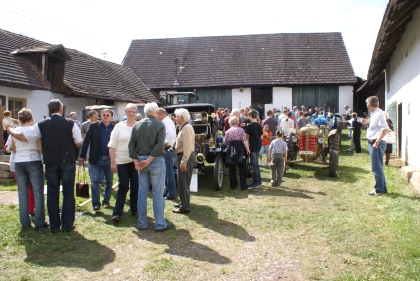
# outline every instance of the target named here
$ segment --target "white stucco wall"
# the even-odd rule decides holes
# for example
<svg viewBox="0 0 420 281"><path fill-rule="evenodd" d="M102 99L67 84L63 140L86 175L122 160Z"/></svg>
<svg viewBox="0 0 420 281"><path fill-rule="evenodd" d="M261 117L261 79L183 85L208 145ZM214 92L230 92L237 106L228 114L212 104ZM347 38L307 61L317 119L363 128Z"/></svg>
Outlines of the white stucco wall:
<svg viewBox="0 0 420 281"><path fill-rule="evenodd" d="M403 34L399 43L390 60L388 67L390 73L387 73L388 81L388 92L385 93L386 101L386 107L393 102L402 103L402 117L401 158L408 164L420 167L420 150L416 144L420 139L420 131L416 129L418 126L418 118L417 111L420 107L420 99L418 96L420 89L420 7L413 14L413 20L406 26L406 30Z"/></svg>
<svg viewBox="0 0 420 281"><path fill-rule="evenodd" d="M345 105L348 105L353 111L353 86L339 86L339 107L338 111L341 115L342 114L346 113L346 110L344 108Z"/></svg>
<svg viewBox="0 0 420 281"><path fill-rule="evenodd" d="M0 86L0 96L6 96L6 107L8 110L8 105L9 97L26 99L26 106L32 111L35 121L38 121L49 115L47 106L48 102L52 99L58 99L62 102L65 107L65 115L68 116L71 111L77 112L78 120L82 122L82 110L84 106L94 105L95 99L91 98L84 98L80 97L74 98L64 98L63 94L53 93L48 91L40 90L29 90L12 88Z"/></svg>
<svg viewBox="0 0 420 281"><path fill-rule="evenodd" d="M292 102L292 88L290 87L273 87L273 103L271 108L274 108L282 110L285 106L290 109L291 109L293 105Z"/></svg>
<svg viewBox="0 0 420 281"><path fill-rule="evenodd" d="M232 91L232 108L241 108L252 105L251 104L251 88L243 88L243 92L241 92L240 93L239 88L233 88Z"/></svg>

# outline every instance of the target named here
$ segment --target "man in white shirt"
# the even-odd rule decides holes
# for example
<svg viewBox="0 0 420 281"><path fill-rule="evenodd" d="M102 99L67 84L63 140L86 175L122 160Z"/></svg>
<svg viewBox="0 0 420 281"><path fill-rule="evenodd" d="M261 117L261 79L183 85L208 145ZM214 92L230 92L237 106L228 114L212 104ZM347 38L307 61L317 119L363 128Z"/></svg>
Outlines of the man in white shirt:
<svg viewBox="0 0 420 281"><path fill-rule="evenodd" d="M385 135L389 132L389 128L385 118L385 114L383 112L379 107L379 98L376 96L370 96L366 101L367 106L371 114L370 120L363 119L361 122L365 124L370 123L366 133L366 137L368 140L368 148L371 159L372 173L374 174L376 182L374 188L368 195L377 196L387 193L387 189L385 177L383 169L383 158L386 147Z"/></svg>
<svg viewBox="0 0 420 281"><path fill-rule="evenodd" d="M165 109L159 107L158 114L158 120L162 121L165 126L166 130L165 141L164 145L165 149L165 153L164 158L166 166L166 178L165 180L166 190L164 194L165 200L171 200L176 198L176 183L174 173L174 159L176 155L175 150L169 148L173 147L176 141L176 130L174 122L169 118L167 113ZM201 114L200 117L201 120Z"/></svg>

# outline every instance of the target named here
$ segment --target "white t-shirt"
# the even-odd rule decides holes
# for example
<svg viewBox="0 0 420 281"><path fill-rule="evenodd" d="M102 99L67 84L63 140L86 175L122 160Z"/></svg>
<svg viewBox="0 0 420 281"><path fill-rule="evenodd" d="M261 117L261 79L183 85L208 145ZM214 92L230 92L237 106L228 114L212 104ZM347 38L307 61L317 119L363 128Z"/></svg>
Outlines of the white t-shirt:
<svg viewBox="0 0 420 281"><path fill-rule="evenodd" d="M289 129L292 128L294 128L294 123L292 119L290 118L289 117L287 121L286 119L288 118L283 118L280 125L280 129L283 130L285 136L286 135L289 133Z"/></svg>
<svg viewBox="0 0 420 281"><path fill-rule="evenodd" d="M125 122L121 122L116 125L111 133L110 140L107 146L115 149L116 158L115 156L117 165L120 164L126 164L132 162L132 160L129 156L128 144L130 139L132 130L134 126L132 127L127 126Z"/></svg>
<svg viewBox="0 0 420 281"><path fill-rule="evenodd" d="M15 138L12 139L15 143L16 148L16 152L14 160L15 163L23 162L38 161L42 161L42 159L41 155L38 150L38 147L36 142L32 143L28 141L21 141ZM25 132L33 129L33 126L28 126L26 127L18 127L13 131L18 132Z"/></svg>

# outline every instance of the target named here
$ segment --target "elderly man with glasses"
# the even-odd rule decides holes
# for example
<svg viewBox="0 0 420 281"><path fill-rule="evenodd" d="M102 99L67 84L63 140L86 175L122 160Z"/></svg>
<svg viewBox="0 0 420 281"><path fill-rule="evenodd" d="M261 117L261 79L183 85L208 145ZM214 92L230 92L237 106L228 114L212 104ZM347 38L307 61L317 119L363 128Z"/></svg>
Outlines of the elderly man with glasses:
<svg viewBox="0 0 420 281"><path fill-rule="evenodd" d="M106 181L105 185L104 198L101 204L106 208L110 207L111 190L113 181L113 173L111 170L111 160L110 158L108 144L110 140L111 133L115 126L111 122L113 114L110 109L103 109L101 115L101 120L91 124L84 139L80 155L79 162L83 165L86 160L88 148L89 148L89 166L91 181L92 205L94 211L99 211L101 207L99 183L101 179L101 172L104 173Z"/></svg>

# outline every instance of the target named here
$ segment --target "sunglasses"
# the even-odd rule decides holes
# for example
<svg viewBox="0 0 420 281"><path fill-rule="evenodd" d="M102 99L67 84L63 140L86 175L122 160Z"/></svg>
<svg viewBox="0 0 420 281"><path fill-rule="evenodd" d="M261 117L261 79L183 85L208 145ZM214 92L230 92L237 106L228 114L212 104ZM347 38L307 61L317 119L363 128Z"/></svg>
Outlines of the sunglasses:
<svg viewBox="0 0 420 281"><path fill-rule="evenodd" d="M112 115L108 114L102 114L102 116L106 117L110 117Z"/></svg>

